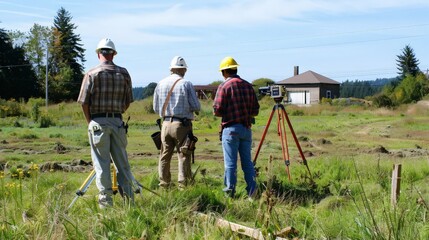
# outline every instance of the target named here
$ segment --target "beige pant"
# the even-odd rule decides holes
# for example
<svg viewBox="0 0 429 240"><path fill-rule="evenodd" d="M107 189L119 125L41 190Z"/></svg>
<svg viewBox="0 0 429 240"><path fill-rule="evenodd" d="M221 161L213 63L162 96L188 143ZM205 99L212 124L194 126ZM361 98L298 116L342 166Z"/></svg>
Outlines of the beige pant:
<svg viewBox="0 0 429 240"><path fill-rule="evenodd" d="M170 165L172 156L175 149L178 153L178 183L185 185L190 181L192 175L191 168L191 155L186 155L180 152L180 147L185 139L187 134L192 128L192 126L182 126L181 122L177 121L164 121L162 125L161 134L161 140L162 144L161 149L158 168L160 184L158 185L166 187L171 184L171 178Z"/></svg>

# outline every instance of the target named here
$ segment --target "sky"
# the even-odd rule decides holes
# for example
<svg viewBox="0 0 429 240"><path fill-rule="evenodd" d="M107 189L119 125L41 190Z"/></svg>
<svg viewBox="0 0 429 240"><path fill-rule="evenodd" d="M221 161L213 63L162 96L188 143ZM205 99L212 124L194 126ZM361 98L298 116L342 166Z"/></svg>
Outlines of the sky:
<svg viewBox="0 0 429 240"><path fill-rule="evenodd" d="M102 38L110 38L115 43L117 51L114 61L117 65L127 68L133 80L133 87L144 87L169 75L169 65L172 58L177 55L182 56L188 64L188 70L185 77L196 85L204 85L223 79L218 69L220 62L225 56L232 56L239 64L239 75L250 82L259 78L268 78L277 82L293 76L294 66L299 66L300 73L310 70L337 81L371 80L396 77L398 73L396 61L406 44L413 48L421 70L425 72L429 69L429 0L287 0L235 0L141 1L57 0L0 0L0 28L28 32L35 23L44 26L53 26L53 22L61 6L69 12L76 27L74 33L80 36L85 52L84 68L86 72L99 63L94 49Z"/></svg>

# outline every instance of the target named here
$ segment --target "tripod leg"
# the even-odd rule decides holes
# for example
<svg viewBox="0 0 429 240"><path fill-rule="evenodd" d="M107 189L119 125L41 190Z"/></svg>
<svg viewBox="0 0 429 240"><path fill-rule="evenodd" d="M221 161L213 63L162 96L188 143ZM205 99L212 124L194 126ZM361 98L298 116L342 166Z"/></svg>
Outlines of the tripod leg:
<svg viewBox="0 0 429 240"><path fill-rule="evenodd" d="M96 175L95 170L92 170L90 174L86 179L79 189L76 192L76 196L68 207L69 210L74 204L78 198L79 196L83 196L86 192L92 182L95 178Z"/></svg>
<svg viewBox="0 0 429 240"><path fill-rule="evenodd" d="M117 170L114 164L112 164L111 167L112 183L112 188L113 194L116 194L117 193L119 188L118 189L117 174Z"/></svg>
<svg viewBox="0 0 429 240"><path fill-rule="evenodd" d="M286 171L288 175L289 181L291 180L290 169L289 170L290 160L288 148L287 139L286 128L285 128L283 112L278 109L278 131L281 142L282 148L282 153L284 162L286 167Z"/></svg>
<svg viewBox="0 0 429 240"><path fill-rule="evenodd" d="M255 167L257 159L262 145L264 141L266 135L273 117L276 107L277 106L273 107L272 111L269 118L266 126L265 127L261 140L259 144L253 161L253 164Z"/></svg>
<svg viewBox="0 0 429 240"><path fill-rule="evenodd" d="M303 163L306 167L310 176L311 181L312 180L312 176L309 168L308 165L307 161L302 151L301 147L294 131L292 125L284 108L283 106L282 109L282 110L288 124L289 128L291 132L297 147L299 151L301 157L303 161Z"/></svg>

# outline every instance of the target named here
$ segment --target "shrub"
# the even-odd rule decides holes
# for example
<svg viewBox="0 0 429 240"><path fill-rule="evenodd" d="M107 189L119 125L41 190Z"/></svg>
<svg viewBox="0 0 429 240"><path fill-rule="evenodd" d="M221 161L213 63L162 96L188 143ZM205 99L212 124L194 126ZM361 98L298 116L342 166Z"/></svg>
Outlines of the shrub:
<svg viewBox="0 0 429 240"><path fill-rule="evenodd" d="M38 136L35 134L29 133L27 133L22 135L18 138L23 139L38 139Z"/></svg>
<svg viewBox="0 0 429 240"><path fill-rule="evenodd" d="M15 122L14 120L13 126L19 128L23 127L21 123L20 122L16 120Z"/></svg>
<svg viewBox="0 0 429 240"><path fill-rule="evenodd" d="M47 128L51 126L55 126L55 123L54 122L49 115L42 115L40 119L39 129L40 128Z"/></svg>
<svg viewBox="0 0 429 240"><path fill-rule="evenodd" d="M40 114L40 110L38 105L32 105L31 113L31 117L33 121L37 122L39 119Z"/></svg>
<svg viewBox="0 0 429 240"><path fill-rule="evenodd" d="M300 109L296 109L294 110L289 114L292 116L304 116L304 111Z"/></svg>
<svg viewBox="0 0 429 240"><path fill-rule="evenodd" d="M337 106L348 106L350 103L350 99L348 98L336 98L338 99L334 99L332 102L332 105Z"/></svg>
<svg viewBox="0 0 429 240"><path fill-rule="evenodd" d="M393 107L394 105L393 101L386 95L384 94L381 94L374 96L373 101L374 106L379 107Z"/></svg>
<svg viewBox="0 0 429 240"><path fill-rule="evenodd" d="M321 104L327 104L331 105L332 103L332 99L330 98L325 98L323 97L321 101Z"/></svg>
<svg viewBox="0 0 429 240"><path fill-rule="evenodd" d="M14 99L8 100L8 101L1 99L0 100L0 117L5 118L3 117L15 116L19 116L23 115L25 111L24 110L21 104L19 103Z"/></svg>

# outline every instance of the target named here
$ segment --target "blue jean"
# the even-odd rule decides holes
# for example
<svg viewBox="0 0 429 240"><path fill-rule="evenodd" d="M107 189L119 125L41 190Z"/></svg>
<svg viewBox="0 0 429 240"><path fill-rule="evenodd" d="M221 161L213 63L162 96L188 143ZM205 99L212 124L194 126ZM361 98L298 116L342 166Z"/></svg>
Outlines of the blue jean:
<svg viewBox="0 0 429 240"><path fill-rule="evenodd" d="M224 128L222 134L222 142L224 157L224 166L225 170L224 175L224 183L225 187L223 191L227 192L230 196L234 196L237 182L237 162L238 154L240 155L241 165L246 183L247 184L246 189L248 195L251 196L256 189L255 171L251 157L252 131L241 124L234 124L234 125Z"/></svg>

